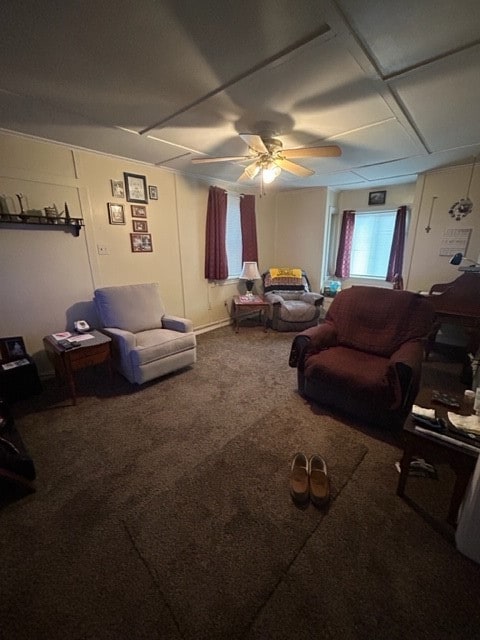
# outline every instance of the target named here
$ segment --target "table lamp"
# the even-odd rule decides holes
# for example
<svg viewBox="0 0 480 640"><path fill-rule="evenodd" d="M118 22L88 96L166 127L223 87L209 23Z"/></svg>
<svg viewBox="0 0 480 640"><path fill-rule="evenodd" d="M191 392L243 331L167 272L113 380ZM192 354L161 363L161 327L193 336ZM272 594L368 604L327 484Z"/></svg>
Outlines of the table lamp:
<svg viewBox="0 0 480 640"><path fill-rule="evenodd" d="M258 267L256 262L244 262L242 272L238 279L246 281L247 297L253 297L252 290L254 284L254 280L262 278L259 272Z"/></svg>

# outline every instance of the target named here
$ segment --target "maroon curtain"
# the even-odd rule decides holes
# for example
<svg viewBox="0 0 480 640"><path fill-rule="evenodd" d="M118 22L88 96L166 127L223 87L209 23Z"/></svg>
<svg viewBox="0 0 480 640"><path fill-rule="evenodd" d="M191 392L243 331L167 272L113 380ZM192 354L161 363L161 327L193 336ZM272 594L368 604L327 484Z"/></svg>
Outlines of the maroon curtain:
<svg viewBox="0 0 480 640"><path fill-rule="evenodd" d="M258 256L255 207L255 196L251 195L242 195L240 198L240 214L242 238L242 261L258 262Z"/></svg>
<svg viewBox="0 0 480 640"><path fill-rule="evenodd" d="M355 218L355 210L345 210L343 213L342 224L336 263L335 276L340 277L349 277L350 273L350 264Z"/></svg>
<svg viewBox="0 0 480 640"><path fill-rule="evenodd" d="M404 252L406 231L407 206L401 206L397 211L389 261L387 272L386 281L398 283L403 282L402 276Z"/></svg>
<svg viewBox="0 0 480 640"><path fill-rule="evenodd" d="M217 187L210 187L209 191L207 212L206 231L205 264L205 277L209 280L224 280L228 278L228 268L226 247L225 242L226 232L227 192Z"/></svg>

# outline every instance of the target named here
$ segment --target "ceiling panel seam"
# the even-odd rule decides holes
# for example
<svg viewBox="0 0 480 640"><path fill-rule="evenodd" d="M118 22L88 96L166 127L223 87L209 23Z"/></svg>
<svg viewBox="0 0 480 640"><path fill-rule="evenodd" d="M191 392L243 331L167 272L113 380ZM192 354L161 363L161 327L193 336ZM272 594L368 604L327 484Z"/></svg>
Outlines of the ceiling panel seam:
<svg viewBox="0 0 480 640"><path fill-rule="evenodd" d="M271 56L251 67L247 70L238 74L227 82L220 85L191 103L185 106L159 121L141 130L139 135L143 135L154 129L161 128L168 122L228 88L294 51L318 38L331 32L329 25L325 23L315 30L302 38L289 45L277 53Z"/></svg>

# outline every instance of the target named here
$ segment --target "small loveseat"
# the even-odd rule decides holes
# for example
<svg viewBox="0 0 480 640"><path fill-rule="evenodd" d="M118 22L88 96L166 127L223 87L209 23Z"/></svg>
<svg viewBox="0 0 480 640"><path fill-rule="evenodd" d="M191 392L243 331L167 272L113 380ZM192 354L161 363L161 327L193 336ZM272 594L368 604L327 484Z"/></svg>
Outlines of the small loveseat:
<svg viewBox="0 0 480 640"><path fill-rule="evenodd" d="M434 313L432 305L425 297L411 292L373 287L355 286L338 293L330 306L323 324L305 330L294 338L290 355L290 366L297 368L298 388L300 393L321 405L332 407L346 414L375 425L394 428L402 426L410 411L419 388L425 340L432 328Z"/></svg>

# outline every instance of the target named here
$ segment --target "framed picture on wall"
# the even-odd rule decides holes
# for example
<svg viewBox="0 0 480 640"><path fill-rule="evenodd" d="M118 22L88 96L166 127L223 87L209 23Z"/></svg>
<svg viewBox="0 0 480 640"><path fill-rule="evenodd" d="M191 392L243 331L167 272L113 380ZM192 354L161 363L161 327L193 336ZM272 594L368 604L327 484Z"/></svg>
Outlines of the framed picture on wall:
<svg viewBox="0 0 480 640"><path fill-rule="evenodd" d="M134 174L124 172L125 185L126 189L126 198L128 202L144 203L148 204L147 193L147 185L145 176Z"/></svg>
<svg viewBox="0 0 480 640"><path fill-rule="evenodd" d="M134 219L132 222L133 226L133 230L134 232L147 233L148 231L148 224L146 220L140 220Z"/></svg>
<svg viewBox="0 0 480 640"><path fill-rule="evenodd" d="M384 191L377 191L369 192L368 204L371 205L381 205L385 204L386 198L386 190L382 190Z"/></svg>
<svg viewBox="0 0 480 640"><path fill-rule="evenodd" d="M111 203L107 203L108 208L109 220L110 224L126 224L125 219L124 208L123 204Z"/></svg>
<svg viewBox="0 0 480 640"><path fill-rule="evenodd" d="M157 186L151 185L150 184L148 188L149 192L149 199L154 200L158 200L158 190Z"/></svg>
<svg viewBox="0 0 480 640"><path fill-rule="evenodd" d="M131 248L132 252L152 252L153 250L151 234L145 233L130 233L131 241Z"/></svg>
<svg viewBox="0 0 480 640"><path fill-rule="evenodd" d="M124 189L124 185L123 181L119 180L113 180L112 178L111 183L112 193L113 197L124 198L125 196Z"/></svg>
<svg viewBox="0 0 480 640"><path fill-rule="evenodd" d="M131 205L131 213L132 217L142 218L146 218L147 216L147 210L145 206L133 205Z"/></svg>

